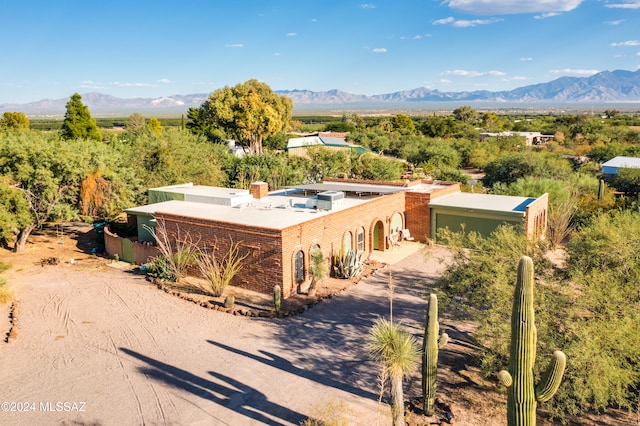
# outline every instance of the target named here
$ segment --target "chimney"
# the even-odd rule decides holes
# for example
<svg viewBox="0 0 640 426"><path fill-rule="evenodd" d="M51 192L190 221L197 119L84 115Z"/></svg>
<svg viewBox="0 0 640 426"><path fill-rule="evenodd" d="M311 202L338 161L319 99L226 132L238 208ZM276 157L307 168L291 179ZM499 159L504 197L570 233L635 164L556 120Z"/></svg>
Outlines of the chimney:
<svg viewBox="0 0 640 426"><path fill-rule="evenodd" d="M268 197L268 185L266 182L258 181L260 182L255 182L251 184L250 191L251 194L254 199L262 200Z"/></svg>

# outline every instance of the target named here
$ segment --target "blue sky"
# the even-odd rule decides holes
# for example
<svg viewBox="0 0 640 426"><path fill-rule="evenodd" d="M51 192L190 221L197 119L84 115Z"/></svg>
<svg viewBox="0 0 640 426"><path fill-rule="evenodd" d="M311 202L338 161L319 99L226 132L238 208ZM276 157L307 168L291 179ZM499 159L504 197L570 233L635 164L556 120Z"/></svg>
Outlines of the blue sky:
<svg viewBox="0 0 640 426"><path fill-rule="evenodd" d="M599 71L621 69L636 71L640 66L640 0L368 0L364 1L274 0L157 0L153 2L130 0L101 1L83 0L2 0L0 10L0 36L3 46L0 74L0 103L17 103L69 97L74 93L99 92L125 98L204 93L255 78L267 83L273 90L307 89L317 91L337 89L353 93L373 95L424 87L442 91L503 90L549 81L562 76L588 76Z"/></svg>

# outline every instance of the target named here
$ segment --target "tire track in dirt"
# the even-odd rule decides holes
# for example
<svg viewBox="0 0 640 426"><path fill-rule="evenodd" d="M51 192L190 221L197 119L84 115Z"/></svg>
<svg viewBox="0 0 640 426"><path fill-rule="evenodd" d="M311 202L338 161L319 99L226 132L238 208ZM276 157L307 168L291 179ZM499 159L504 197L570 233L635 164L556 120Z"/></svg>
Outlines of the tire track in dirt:
<svg viewBox="0 0 640 426"><path fill-rule="evenodd" d="M113 339L111 335L108 335L109 339L112 346L114 356L115 356L118 363L126 381L132 395L136 403L137 413L139 421L137 424L145 424L142 407L142 404L129 375L119 355L119 350Z"/></svg>
<svg viewBox="0 0 640 426"><path fill-rule="evenodd" d="M149 348L147 341L151 343L155 353L165 356L165 354L152 332L146 325L149 321L145 318L140 316L124 297L119 294L112 281L108 279L105 283L103 295L110 305L121 312L120 308L124 307L128 315L133 318L142 331L142 336L129 325L128 318L122 318L122 334L130 349L140 350L142 348ZM143 373L147 385L153 398L153 402L156 411L159 415L161 424L168 424L167 415L165 407L170 407L174 415L178 414L175 404L169 393L165 391L160 394L151 377ZM113 341L111 334L109 338Z"/></svg>

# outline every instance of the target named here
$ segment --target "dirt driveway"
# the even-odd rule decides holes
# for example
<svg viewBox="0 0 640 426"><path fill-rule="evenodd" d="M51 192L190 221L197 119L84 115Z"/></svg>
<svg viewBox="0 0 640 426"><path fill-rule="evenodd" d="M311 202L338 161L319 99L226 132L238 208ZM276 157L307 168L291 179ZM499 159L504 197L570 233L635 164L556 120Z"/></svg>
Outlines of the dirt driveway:
<svg viewBox="0 0 640 426"><path fill-rule="evenodd" d="M203 308L160 291L139 275L108 267L107 262L76 254L73 265L65 252L59 264L42 266L21 262L18 256L3 260L14 265L5 274L19 301L16 310L18 336L13 343L0 343L0 381L3 385L0 425L135 425L194 425L297 424L307 417L329 411L340 412L351 424L372 425L378 417L376 367L368 358L366 336L372 321L388 312L387 276L380 272L333 299L320 303L302 315L279 320L239 317ZM403 319L417 333L424 308L423 288L414 284L435 274L440 266L435 257L425 266L422 254L416 254L393 267L397 285L393 317ZM3 315L2 330L6 331L8 319ZM382 418L388 416L388 407L384 407Z"/></svg>

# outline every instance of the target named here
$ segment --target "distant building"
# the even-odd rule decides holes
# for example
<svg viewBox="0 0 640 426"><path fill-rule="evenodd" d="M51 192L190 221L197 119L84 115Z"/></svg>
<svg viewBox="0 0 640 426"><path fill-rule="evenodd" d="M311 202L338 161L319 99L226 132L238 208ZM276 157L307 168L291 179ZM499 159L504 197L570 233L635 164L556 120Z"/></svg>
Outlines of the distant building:
<svg viewBox="0 0 640 426"><path fill-rule="evenodd" d="M634 157L618 156L602 164L602 174L612 176L617 174L620 169L640 168L640 158Z"/></svg>
<svg viewBox="0 0 640 426"><path fill-rule="evenodd" d="M539 132L516 132L504 131L506 132L492 133L480 133L480 141L485 141L493 137L499 137L520 136L526 138L526 145L529 146L543 145L553 140L554 135L545 135Z"/></svg>

